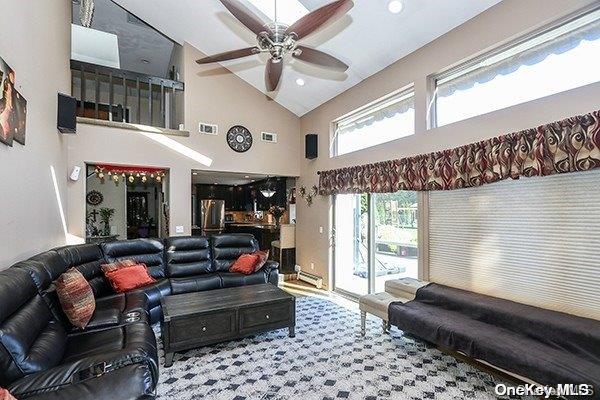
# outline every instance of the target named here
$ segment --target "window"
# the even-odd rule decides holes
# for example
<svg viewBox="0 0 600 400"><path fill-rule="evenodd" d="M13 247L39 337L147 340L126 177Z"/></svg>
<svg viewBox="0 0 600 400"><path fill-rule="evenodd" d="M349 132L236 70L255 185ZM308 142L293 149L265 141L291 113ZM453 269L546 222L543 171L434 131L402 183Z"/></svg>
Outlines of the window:
<svg viewBox="0 0 600 400"><path fill-rule="evenodd" d="M600 69L597 62L600 57L600 8L564 20L550 28L544 29L439 75L433 77L435 85L435 126L440 126L582 86L600 81Z"/></svg>
<svg viewBox="0 0 600 400"><path fill-rule="evenodd" d="M334 289L356 296L385 291L385 281L405 277L418 278L418 204L417 193L413 191L401 191L394 193L370 194L352 194L336 195L334 215Z"/></svg>
<svg viewBox="0 0 600 400"><path fill-rule="evenodd" d="M361 108L350 114L334 121L330 155L332 157L349 153L415 134L414 92L412 88L393 94Z"/></svg>

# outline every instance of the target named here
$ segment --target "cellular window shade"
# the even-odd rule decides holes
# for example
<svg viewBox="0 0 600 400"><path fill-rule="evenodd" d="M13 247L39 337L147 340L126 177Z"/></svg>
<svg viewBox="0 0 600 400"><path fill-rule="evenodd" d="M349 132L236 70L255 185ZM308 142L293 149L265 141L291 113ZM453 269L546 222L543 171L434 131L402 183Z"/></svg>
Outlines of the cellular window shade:
<svg viewBox="0 0 600 400"><path fill-rule="evenodd" d="M505 181L475 188L447 191L432 191L429 195L429 271L430 281L536 306L593 318L600 320L600 170L558 175L540 178L524 178L517 181Z"/></svg>

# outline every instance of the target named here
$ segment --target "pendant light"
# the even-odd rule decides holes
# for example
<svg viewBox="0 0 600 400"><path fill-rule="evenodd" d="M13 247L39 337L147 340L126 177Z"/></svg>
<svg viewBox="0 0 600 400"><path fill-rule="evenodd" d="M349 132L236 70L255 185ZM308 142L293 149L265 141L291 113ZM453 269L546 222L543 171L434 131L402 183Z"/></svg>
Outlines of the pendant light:
<svg viewBox="0 0 600 400"><path fill-rule="evenodd" d="M262 185L260 189L260 193L265 197L267 198L271 198L276 192L275 186L269 176L267 176L267 181Z"/></svg>

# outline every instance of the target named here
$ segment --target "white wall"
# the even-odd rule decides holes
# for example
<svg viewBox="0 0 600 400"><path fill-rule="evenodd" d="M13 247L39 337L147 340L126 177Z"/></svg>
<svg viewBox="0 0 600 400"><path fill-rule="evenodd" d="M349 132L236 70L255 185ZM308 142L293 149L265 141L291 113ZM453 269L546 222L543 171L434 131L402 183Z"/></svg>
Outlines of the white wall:
<svg viewBox="0 0 600 400"><path fill-rule="evenodd" d="M0 168L2 172L0 194L0 269L8 268L13 262L67 242L56 194L61 196L62 208L66 214L66 187L67 171L65 141L56 128L57 92L70 93L69 59L70 55L70 0L0 0L0 55L16 73L16 89L26 98L28 107L26 146L15 143L12 148L0 144ZM58 193L55 189L50 168L54 168L57 181Z"/></svg>
<svg viewBox="0 0 600 400"><path fill-rule="evenodd" d="M298 184L309 187L318 182L317 171L398 158L450 148L553 121L600 108L600 83L594 84L430 130L426 130L427 88L427 77L495 46L499 42L512 39L527 31L550 22L593 2L589 0L504 0L504 1L347 91L301 118L301 134L315 133L319 135L319 158L315 160L303 160L301 166L302 174ZM414 82L416 105L416 134L412 136L335 158L329 158L328 150L331 121L359 107ZM330 214L330 198L318 196L310 208L300 199L298 203L297 250L297 262L305 270L328 278L330 270L329 252ZM309 268L311 261L316 265L314 271ZM321 226L325 228L322 235L318 232Z"/></svg>
<svg viewBox="0 0 600 400"><path fill-rule="evenodd" d="M152 134L80 124L77 135L70 136L68 140L68 167L90 163L124 164L168 168L170 182L168 200L170 207L170 234L175 235L176 226L183 226L185 235L191 234L191 169L242 172L289 176L298 176L300 172L300 119L224 68L196 65L195 60L204 56L190 45L184 45L185 114L185 127L192 132L189 138ZM82 238L85 233L85 192L83 180L68 184L69 212L69 232ZM226 142L226 131L235 124L244 125L253 133L254 144L248 152L240 154L230 149ZM199 121L219 124L219 136L202 135L198 133ZM260 141L260 131L279 133L278 143L274 144ZM210 168L194 157L200 154L213 160Z"/></svg>

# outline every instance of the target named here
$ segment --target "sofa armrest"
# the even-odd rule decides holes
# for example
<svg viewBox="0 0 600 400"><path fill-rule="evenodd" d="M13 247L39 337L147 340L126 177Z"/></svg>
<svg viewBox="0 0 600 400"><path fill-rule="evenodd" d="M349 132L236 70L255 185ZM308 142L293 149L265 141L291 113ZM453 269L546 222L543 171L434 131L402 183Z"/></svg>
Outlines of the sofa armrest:
<svg viewBox="0 0 600 400"><path fill-rule="evenodd" d="M103 375L85 380L66 383L53 387L44 385L45 379L50 376L45 373L36 374L25 377L14 383L13 394L21 400L67 400L71 399L86 400L124 398L131 399L153 398L154 386L151 368L147 364L140 363L129 365L112 371Z"/></svg>
<svg viewBox="0 0 600 400"><path fill-rule="evenodd" d="M276 270L278 271L280 266L278 262L271 260L267 260L267 261L263 267L264 270L270 272Z"/></svg>
<svg viewBox="0 0 600 400"><path fill-rule="evenodd" d="M277 286L279 282L279 263L275 261L271 260L268 260L263 267L263 269L265 273L267 282Z"/></svg>
<svg viewBox="0 0 600 400"><path fill-rule="evenodd" d="M18 399L37 397L47 399L50 394L54 393L53 398L76 399L98 398L95 392L89 392L89 385L101 387L105 385L120 388L125 388L129 382L132 386L144 386L144 391L138 395L150 394L154 389L157 375L155 363L146 355L141 352L123 352L115 351L98 356L90 356L70 363L66 363L44 371L25 376L9 385L8 390ZM143 375L142 384L135 382L126 373L123 377L123 382L117 381L110 383L115 376L120 376L125 369L132 369L128 367L132 367ZM105 364L111 366L111 370L98 376L87 376L93 367ZM59 392L73 394L77 393L76 397L61 396Z"/></svg>

